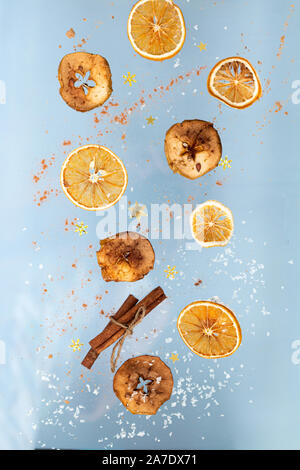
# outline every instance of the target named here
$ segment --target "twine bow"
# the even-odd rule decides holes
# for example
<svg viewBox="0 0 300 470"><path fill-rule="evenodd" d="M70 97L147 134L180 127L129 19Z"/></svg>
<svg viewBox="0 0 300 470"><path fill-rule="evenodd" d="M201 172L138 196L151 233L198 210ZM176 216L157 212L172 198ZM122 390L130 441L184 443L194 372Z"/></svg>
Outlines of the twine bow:
<svg viewBox="0 0 300 470"><path fill-rule="evenodd" d="M117 325L126 330L124 334L117 342L114 347L112 351L110 362L111 368L111 372L114 373L116 368L116 365L119 359L121 352L123 344L127 336L132 335L134 327L138 325L142 321L146 314L146 310L144 306L140 306L131 322L127 325L122 324L112 317L110 317L110 320ZM117 355L116 352L117 350ZM115 356L116 353L116 357Z"/></svg>

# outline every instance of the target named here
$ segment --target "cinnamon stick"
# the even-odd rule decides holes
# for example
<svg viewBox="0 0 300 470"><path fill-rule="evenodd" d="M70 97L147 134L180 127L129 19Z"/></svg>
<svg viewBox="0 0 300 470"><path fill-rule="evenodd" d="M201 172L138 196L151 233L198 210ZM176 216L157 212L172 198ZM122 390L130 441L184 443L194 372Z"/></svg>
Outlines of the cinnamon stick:
<svg viewBox="0 0 300 470"><path fill-rule="evenodd" d="M129 310L138 302L137 298L130 294L118 310L113 316L114 319L118 320L125 313ZM91 348L86 355L83 360L81 364L87 368L90 370L94 363L97 359L99 355L98 351L97 353L93 348Z"/></svg>
<svg viewBox="0 0 300 470"><path fill-rule="evenodd" d="M146 310L145 315L146 315L162 302L166 297L165 293L161 287L157 287L157 288L150 292L146 297L136 304L121 316L118 319L119 322L125 325L129 324L131 322L139 308L143 306ZM89 342L93 350L99 354L105 349L111 345L116 341L124 334L125 330L121 327L111 322L110 322L102 332Z"/></svg>
<svg viewBox="0 0 300 470"><path fill-rule="evenodd" d="M84 358L81 364L86 367L86 368L91 369L94 363L97 359L99 355L98 353L91 348L90 349Z"/></svg>

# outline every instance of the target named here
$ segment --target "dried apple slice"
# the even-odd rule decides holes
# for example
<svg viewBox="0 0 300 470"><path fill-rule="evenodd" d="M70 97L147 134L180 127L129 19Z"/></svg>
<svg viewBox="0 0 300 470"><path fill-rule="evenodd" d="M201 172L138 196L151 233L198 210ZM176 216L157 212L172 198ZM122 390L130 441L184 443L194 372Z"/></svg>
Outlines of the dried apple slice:
<svg viewBox="0 0 300 470"><path fill-rule="evenodd" d="M134 282L141 279L153 269L155 258L155 254L152 246L150 242L146 237L134 232L123 232L100 241L100 249L97 253L97 260L101 270L102 276L105 281L113 281L118 282L122 281L129 282Z"/></svg>
<svg viewBox="0 0 300 470"><path fill-rule="evenodd" d="M218 132L214 128L212 123L201 120L186 120L181 123L176 123L167 131L165 139L165 152L168 163L174 173L178 173L187 178L191 179L195 179L202 176L216 167L220 160L222 153L222 147L220 138Z"/></svg>
<svg viewBox="0 0 300 470"><path fill-rule="evenodd" d="M109 65L106 59L100 55L83 52L75 52L64 56L60 63L58 71L58 77L60 84L60 93L65 102L72 108L78 111L85 112L102 105L110 96L112 92L112 88L111 73Z"/></svg>
<svg viewBox="0 0 300 470"><path fill-rule="evenodd" d="M170 399L172 392L174 383L172 373L169 367L157 356L144 355L129 359L123 363L114 376L113 385L113 389L117 397L122 403L132 414L147 415L154 415L163 404L166 401Z"/></svg>

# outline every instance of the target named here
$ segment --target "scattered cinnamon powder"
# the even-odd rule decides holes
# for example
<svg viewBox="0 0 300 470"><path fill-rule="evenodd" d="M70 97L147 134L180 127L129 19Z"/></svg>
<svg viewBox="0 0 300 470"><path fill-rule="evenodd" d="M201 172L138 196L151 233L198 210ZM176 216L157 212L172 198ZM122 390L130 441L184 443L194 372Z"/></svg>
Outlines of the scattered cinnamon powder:
<svg viewBox="0 0 300 470"><path fill-rule="evenodd" d="M81 41L82 42L80 42L76 45L73 46L74 51L75 51L79 48L83 48L81 47L86 44L88 39L89 38L84 39L86 38L82 38Z"/></svg>
<svg viewBox="0 0 300 470"><path fill-rule="evenodd" d="M295 5L291 3L289 10L289 12L283 26L283 33L285 33L286 32L288 28L289 22L295 11ZM277 59L280 60L285 44L286 36L287 35L283 34L282 34L280 38L280 41L279 48L276 54ZM263 89L263 93L264 95L270 92L271 88L270 87L270 78L269 78L265 80L265 81ZM271 76L276 67L277 66L273 65L272 68L273 69L269 72L269 76Z"/></svg>
<svg viewBox="0 0 300 470"><path fill-rule="evenodd" d="M76 216L74 219L69 221L69 219L67 218L65 219L64 228L65 231L69 231L72 227L72 231L74 226L75 228L75 225L78 221L79 220Z"/></svg>
<svg viewBox="0 0 300 470"><path fill-rule="evenodd" d="M45 174L47 169L53 165L55 161L55 157L54 156L50 156L52 157L44 158L40 161L40 168L33 176L33 181L34 183L38 183L41 177Z"/></svg>
<svg viewBox="0 0 300 470"><path fill-rule="evenodd" d="M279 101L277 101L275 102L276 110L275 108L275 113L278 113L280 110L281 112L281 110L283 106Z"/></svg>
<svg viewBox="0 0 300 470"><path fill-rule="evenodd" d="M75 32L73 28L71 28L66 32L66 36L69 38L73 38L75 36Z"/></svg>
<svg viewBox="0 0 300 470"><path fill-rule="evenodd" d="M280 39L280 45L278 51L276 55L278 59L281 57L282 51L284 47L285 41L285 35L282 35Z"/></svg>
<svg viewBox="0 0 300 470"><path fill-rule="evenodd" d="M121 111L115 114L112 113L112 108L119 107L119 103L117 103L110 101L107 105L103 106L99 114L94 113L94 122L98 123L103 120L101 118L105 116L110 118L110 123L117 123L123 125L128 124L129 118L132 113L143 108L148 102L150 100L156 97L162 97L168 92L176 85L185 80L194 74L198 77L206 67L204 66L189 72L180 75L173 79L165 86L161 85L153 89L151 93L147 93L142 89L140 98L131 105L126 107Z"/></svg>
<svg viewBox="0 0 300 470"><path fill-rule="evenodd" d="M34 194L33 200L36 204L38 207L42 205L49 197L49 196L54 195L56 198L61 192L61 191L57 189L48 189L50 190L38 191L37 190L36 194Z"/></svg>

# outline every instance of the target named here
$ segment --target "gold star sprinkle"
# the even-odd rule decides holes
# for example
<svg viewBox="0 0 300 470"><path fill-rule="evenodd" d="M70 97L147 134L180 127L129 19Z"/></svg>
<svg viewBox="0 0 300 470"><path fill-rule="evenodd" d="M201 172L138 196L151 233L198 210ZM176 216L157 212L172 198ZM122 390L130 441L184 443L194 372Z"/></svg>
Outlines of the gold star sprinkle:
<svg viewBox="0 0 300 470"><path fill-rule="evenodd" d="M202 42L201 40L200 45L197 45L197 47L198 47L200 51L205 50L206 50L207 44Z"/></svg>
<svg viewBox="0 0 300 470"><path fill-rule="evenodd" d="M224 159L222 157L219 163L219 166L222 166L224 170L228 168L232 168L231 167L232 160L229 160L227 154Z"/></svg>
<svg viewBox="0 0 300 470"><path fill-rule="evenodd" d="M178 354L176 354L172 353L170 359L171 361L172 359L173 364L177 361L179 361Z"/></svg>
<svg viewBox="0 0 300 470"><path fill-rule="evenodd" d="M129 207L129 211L132 219L133 218L135 217L139 223L142 216L147 216L147 210L145 205L142 205L137 202L135 202L135 204Z"/></svg>
<svg viewBox="0 0 300 470"><path fill-rule="evenodd" d="M135 76L136 76L135 74L131 75L129 71L127 74L127 75L128 76L124 75L123 76L124 80L124 84L128 83L130 87L131 85L132 87L132 83L136 83Z"/></svg>
<svg viewBox="0 0 300 470"><path fill-rule="evenodd" d="M84 225L84 223L82 222L79 224L75 224L75 232L78 232L81 237L82 235L83 234L87 234L87 231L88 225Z"/></svg>
<svg viewBox="0 0 300 470"><path fill-rule="evenodd" d="M146 118L148 126L149 124L153 125L156 119L151 116L150 116L147 118Z"/></svg>
<svg viewBox="0 0 300 470"><path fill-rule="evenodd" d="M71 345L68 346L73 349L74 352L78 350L79 351L81 350L81 346L83 346L83 344L79 342L81 341L78 338L77 341L73 340L72 341Z"/></svg>
<svg viewBox="0 0 300 470"><path fill-rule="evenodd" d="M168 265L167 269L163 271L167 273L167 278L172 279L176 278L175 277L175 274L179 274L178 273L175 269L176 269L176 266L171 267L171 266Z"/></svg>

